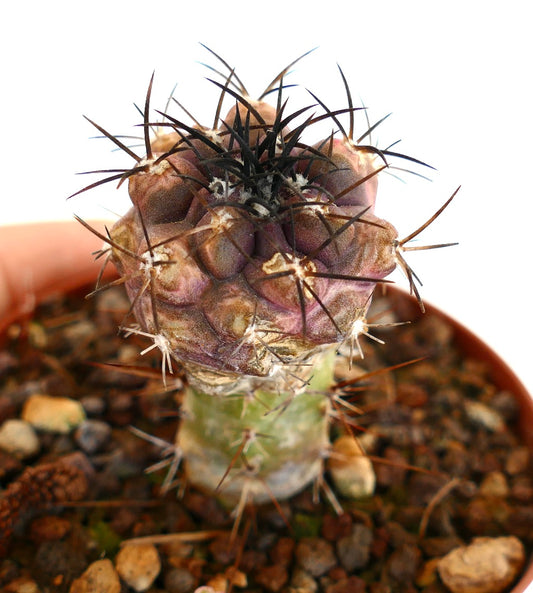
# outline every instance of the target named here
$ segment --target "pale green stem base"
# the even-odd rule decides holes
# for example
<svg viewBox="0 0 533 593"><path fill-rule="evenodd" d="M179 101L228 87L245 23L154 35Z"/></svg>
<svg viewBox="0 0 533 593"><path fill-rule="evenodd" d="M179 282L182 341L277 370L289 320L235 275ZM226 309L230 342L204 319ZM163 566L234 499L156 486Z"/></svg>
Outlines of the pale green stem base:
<svg viewBox="0 0 533 593"><path fill-rule="evenodd" d="M183 455L187 479L194 485L206 491L218 494L223 501L229 504L263 503L287 498L304 488L322 473L324 460L330 444L329 437L330 404L327 393L333 382L334 351L319 356L313 367L313 373L304 392L297 394L257 389L252 393L229 396L213 396L188 387L182 408L184 413L177 438L177 443Z"/></svg>

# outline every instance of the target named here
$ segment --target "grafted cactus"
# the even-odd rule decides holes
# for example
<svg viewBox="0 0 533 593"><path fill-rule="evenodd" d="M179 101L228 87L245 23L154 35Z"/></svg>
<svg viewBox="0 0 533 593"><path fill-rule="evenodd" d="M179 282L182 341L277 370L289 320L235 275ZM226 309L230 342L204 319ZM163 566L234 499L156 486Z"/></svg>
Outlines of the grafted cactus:
<svg viewBox="0 0 533 593"><path fill-rule="evenodd" d="M218 493L230 502L261 502L291 496L322 474L324 459L329 455L330 389L338 347L347 345L351 354L357 349L359 336L368 332L366 314L374 290L400 263L416 293L413 274L402 256L407 240L399 241L394 226L374 214L378 175L395 158L414 159L364 143L373 127L354 139L354 108L344 75L348 107L333 112L313 94L313 105L288 113L282 80L293 63L276 77L257 101L252 99L232 69L224 82L211 81L222 90L213 127L186 123L166 113L157 126L164 131L151 139L150 103L151 83L147 94L143 121L146 155L141 157L97 125L99 129L137 161L134 166L88 187L112 180L128 181L132 207L113 227L105 240L130 297L137 324L127 331L147 336L162 353L164 379L177 362L184 371L188 385L176 444L188 479L195 485ZM322 120L330 120L334 128L331 136L309 145L302 137ZM233 104L225 118L220 117L222 102L229 99ZM265 102L270 93L277 92L276 106ZM347 131L340 121L343 116L350 122Z"/></svg>

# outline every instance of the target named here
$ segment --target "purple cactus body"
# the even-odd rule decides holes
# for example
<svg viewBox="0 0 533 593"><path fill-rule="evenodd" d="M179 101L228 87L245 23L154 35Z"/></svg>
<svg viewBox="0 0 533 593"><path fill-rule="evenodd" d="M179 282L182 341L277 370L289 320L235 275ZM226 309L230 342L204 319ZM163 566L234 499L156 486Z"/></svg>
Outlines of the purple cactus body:
<svg viewBox="0 0 533 593"><path fill-rule="evenodd" d="M146 156L142 159L101 128L97 127L138 161L132 169L107 179L128 180L132 208L110 230L111 257L125 284L138 325L128 330L151 338L163 356L163 371L172 371L172 361L180 364L188 384L176 445L190 482L220 494L220 483L229 482L223 490L227 500L243 504L287 497L321 476L330 445L328 433L331 414L328 387L332 383L335 355L342 344L349 343L350 357L359 334L367 334L366 315L374 289L400 264L414 288L413 274L401 255L405 243L429 224L399 242L394 226L374 214L379 173L388 166L387 157L404 156L353 141L354 109L344 75L349 107L336 113L325 108L325 115L307 116L308 107L287 115L281 97L285 68L258 100L252 100L232 70L222 88L214 128L186 124L166 114L164 125L171 130L150 140L149 106L151 83L147 97L144 116ZM301 136L324 118L334 122L343 138L330 137L309 146ZM218 117L223 98L233 95L235 102L223 120ZM278 91L277 108L267 103L263 98L274 89ZM349 132L345 131L337 118L342 111L349 116ZM277 436L267 443L256 443L259 434Z"/></svg>
<svg viewBox="0 0 533 593"><path fill-rule="evenodd" d="M277 171L275 157L258 159L257 167L265 166L249 188L238 175L218 170L224 178L205 175L210 165L202 165L200 150L172 148L180 143L176 136L168 136L166 153L152 154L152 164L129 178L129 191L134 207L111 231L111 237L119 244L124 234L129 235L128 248L134 255L115 249L113 255L135 305L135 312L144 331L154 335L161 332L168 338L176 358L185 364L201 365L218 372L263 376L269 375L273 359L290 362L306 359L325 345L345 340L358 311L366 311L376 281L384 279L395 267L394 227L373 215L379 157L349 142L334 140L322 144L323 157L317 148L310 158L308 148L292 149L290 171ZM217 160L240 164L243 149L236 141L230 147L231 134L226 134ZM263 128L274 125L275 109L261 102L254 107L272 118L261 123L247 141L259 144L264 140ZM259 344L249 333L253 324L263 334ZM235 122L235 108L224 122ZM154 280L149 291L146 284L150 273ZM152 310L154 301L159 307L155 318Z"/></svg>

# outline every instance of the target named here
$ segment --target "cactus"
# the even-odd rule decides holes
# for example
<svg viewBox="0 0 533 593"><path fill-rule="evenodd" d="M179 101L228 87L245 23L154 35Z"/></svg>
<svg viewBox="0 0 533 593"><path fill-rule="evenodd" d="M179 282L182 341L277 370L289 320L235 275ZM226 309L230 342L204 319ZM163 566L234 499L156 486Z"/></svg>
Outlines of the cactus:
<svg viewBox="0 0 533 593"><path fill-rule="evenodd" d="M136 323L125 330L151 340L146 350L160 349L164 381L178 364L187 382L176 446L187 479L197 487L216 493L227 503L243 505L287 498L322 476L325 460L330 454L331 390L335 360L341 346L352 356L360 352L359 337L369 333L366 315L376 286L390 281L386 278L398 265L403 269L417 298L416 277L404 258L407 245L429 222L401 241L392 225L374 214L378 177L398 157L422 166L416 159L366 143L374 126L369 126L357 139L354 134L356 112L346 79L339 68L347 99L347 107L332 111L313 93L313 105L288 113L284 80L294 62L282 71L257 99L252 99L233 69L212 52L229 71L222 81L210 80L221 91L213 126L184 122L168 114L156 124L150 120L151 80L143 114L145 155L141 156L97 124L92 124L136 161L134 165L84 188L81 192L109 181L127 182L133 207L101 238L110 246L105 252L118 270L127 291ZM331 135L309 145L304 138L316 123L329 120L335 128ZM229 99L233 105L225 117L221 117L222 102ZM266 101L271 94L277 95L275 106ZM151 138L151 130L157 126L159 133Z"/></svg>

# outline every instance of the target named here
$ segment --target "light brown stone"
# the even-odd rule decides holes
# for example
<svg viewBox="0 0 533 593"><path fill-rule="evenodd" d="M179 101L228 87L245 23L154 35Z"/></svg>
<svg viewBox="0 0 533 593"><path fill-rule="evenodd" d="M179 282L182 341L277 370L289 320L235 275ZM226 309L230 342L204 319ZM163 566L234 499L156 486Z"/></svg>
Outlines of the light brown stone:
<svg viewBox="0 0 533 593"><path fill-rule="evenodd" d="M82 423L85 419L85 412L80 402L67 397L55 397L44 394L34 394L27 399L24 405L21 416L23 420L27 421L35 428L48 432L54 432L67 434Z"/></svg>
<svg viewBox="0 0 533 593"><path fill-rule="evenodd" d="M122 547L115 560L116 569L121 579L129 586L138 592L144 591L150 587L157 577L161 569L161 561L157 549L153 544L128 544Z"/></svg>
<svg viewBox="0 0 533 593"><path fill-rule="evenodd" d="M525 561L525 554L523 545L515 536L493 538L483 537L475 538L470 545L455 548L440 560L438 564L439 575L446 587L453 593L501 593L509 587L521 572Z"/></svg>
<svg viewBox="0 0 533 593"><path fill-rule="evenodd" d="M120 593L121 589L119 578L112 563L109 559L101 559L92 563L80 577L72 582L69 593Z"/></svg>

